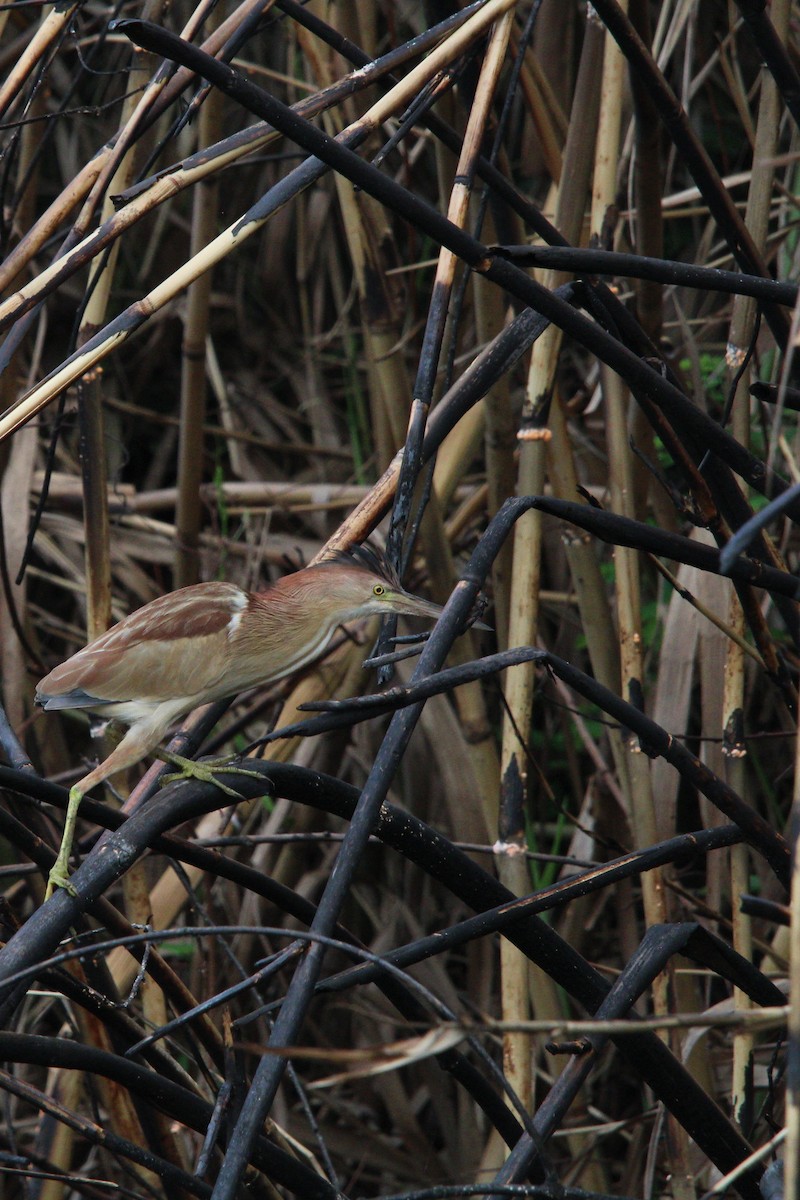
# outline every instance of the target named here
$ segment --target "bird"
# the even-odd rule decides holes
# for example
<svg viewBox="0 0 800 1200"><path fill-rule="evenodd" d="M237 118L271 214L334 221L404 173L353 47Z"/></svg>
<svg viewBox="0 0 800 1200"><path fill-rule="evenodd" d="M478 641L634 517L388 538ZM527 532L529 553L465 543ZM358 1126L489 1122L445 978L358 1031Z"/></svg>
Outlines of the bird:
<svg viewBox="0 0 800 1200"><path fill-rule="evenodd" d="M179 767L182 777L196 777L224 787L212 774L211 764L201 764L167 752L159 745L172 726L194 708L294 674L320 658L338 626L353 619L393 613L438 618L441 606L405 591L396 572L374 548L365 545L338 552L277 580L261 591L248 591L229 581L192 584L160 597L139 608L54 669L38 683L34 702L47 712L80 708L102 719L120 721L128 730L110 754L71 788L61 847L47 882L46 899L59 887L71 892L69 863L80 802L88 791L158 749L156 756Z"/></svg>

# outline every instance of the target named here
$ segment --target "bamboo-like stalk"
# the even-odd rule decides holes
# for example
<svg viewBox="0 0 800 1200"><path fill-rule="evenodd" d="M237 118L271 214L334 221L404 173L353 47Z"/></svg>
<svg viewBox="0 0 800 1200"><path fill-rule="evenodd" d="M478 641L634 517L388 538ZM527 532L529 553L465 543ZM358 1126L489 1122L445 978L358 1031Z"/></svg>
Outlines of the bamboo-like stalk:
<svg viewBox="0 0 800 1200"><path fill-rule="evenodd" d="M551 430L530 427L537 411L547 412L561 337L560 332L551 326L535 344L527 385L527 395L521 439L517 489L519 494L541 494L544 487L544 448L549 450L550 476L555 494L574 500L577 495L577 480L564 416L556 397L550 411ZM564 176L570 186L560 189L555 222L569 242L579 239L587 190L599 99L599 66L602 53L602 29L591 19L587 29L570 133L565 154ZM608 632L612 624L598 565L590 546L582 539L569 541L567 550L594 670L612 689L618 685L618 667L611 652ZM537 626L536 593L538 586L540 530L539 516L532 512L518 522L514 537L514 574L511 593L510 641L512 645L535 643ZM532 698L532 672L516 671L508 682L506 699L515 720L504 728L503 764L518 754L516 728L528 729ZM547 287L555 287L561 278L548 272Z"/></svg>
<svg viewBox="0 0 800 1200"><path fill-rule="evenodd" d="M489 109L506 53L514 14L508 10L500 18L492 31L469 116L461 155L456 167L456 182L449 197L448 216L454 223L463 225L467 218L475 161L484 139ZM473 684L457 690L454 696L461 723L466 732L466 745L483 803L483 817L489 837L493 836L496 826L499 765L492 740L490 726L481 689ZM439 596L448 593L455 577L451 554L447 544L438 496L435 492L429 504L422 530L429 561ZM444 248L440 253L432 293L432 310L425 341L442 343L444 317L455 274L456 258ZM470 459L459 443L460 461L454 462L458 455L451 455L452 468L448 470L446 460L442 468L451 481L468 467ZM428 394L433 383L435 355L432 354L427 382L417 383L415 394L419 399ZM462 661L470 655L473 646L471 637L453 649L456 658ZM431 320L440 322L438 333L432 330ZM528 1078L519 1094L527 1095Z"/></svg>
<svg viewBox="0 0 800 1200"><path fill-rule="evenodd" d="M591 19L587 26L566 147L556 213L556 224L570 243L578 239L583 216L598 107L597 71L602 50L602 32ZM536 411L545 411L551 394L561 334L552 327L535 344L529 372L520 446L517 486L518 494L541 494L544 487L545 451L549 446L551 431L541 427ZM533 511L518 521L514 534L509 616L509 641L511 645L535 644L537 638L541 560L541 517ZM525 737L530 726L533 699L534 671L524 667L509 673L504 685L506 711L503 723L501 767L501 812L512 806L515 793L524 796L527 788L528 765L519 743L520 730ZM568 548L568 556L588 638L594 622L586 619L589 592L597 599L605 594L595 559ZM523 1020L526 1010L538 1014L538 993L529 992L529 976L522 977L522 966L510 953L502 961L504 979L509 978L509 1005L514 1004ZM564 470L573 471L569 442L557 399L551 409L553 436L560 446L550 465L563 459ZM516 1033L504 1056L521 1070L531 1071L534 1045L527 1034ZM523 886L521 859L504 853L497 864L501 879L508 873L510 886ZM555 492L562 495L562 477L553 469L551 475ZM541 993L544 1010L553 1011L548 992ZM562 281L550 273L546 284L552 288ZM574 475L567 487L572 498L576 495ZM508 832L501 832L501 841L508 843ZM578 566L579 558L585 560L584 568Z"/></svg>
<svg viewBox="0 0 800 1200"><path fill-rule="evenodd" d="M641 255L660 256L663 250L662 176L661 131L657 112L649 91L637 73L630 75L633 106L634 155L633 160L633 186L635 209L635 247ZM653 344L657 345L661 335L663 316L663 288L652 282L635 281L637 318ZM642 513L648 492L652 503L661 521L671 519L663 498L663 490L655 484L641 459L637 458L634 467L635 498L637 511ZM642 453L655 460L653 430L638 405L631 416L631 434ZM630 7L631 20L646 44L651 40L648 6L638 0L632 0Z"/></svg>
<svg viewBox="0 0 800 1200"><path fill-rule="evenodd" d="M242 130L162 171L125 194L126 205L93 232L83 237L0 306L0 329L45 296L109 243L164 201L197 182L278 140L280 135L263 121ZM25 231L18 244L12 248L0 265L0 291L4 291L54 234L69 213L91 190L111 151L111 146L102 149L86 164L33 226ZM296 112L309 118L380 81L389 71L430 47L437 34L438 26L405 46L390 52L367 67L351 72L335 82L326 92L303 99L294 106Z"/></svg>
<svg viewBox="0 0 800 1200"><path fill-rule="evenodd" d="M107 456L100 369L81 376L78 391L81 438L81 456L84 502L88 640L94 640L109 627L111 615L111 581L108 508ZM119 248L118 241L112 247L108 255L91 274L87 302L78 332L79 348L95 334L105 319ZM114 209L110 197L116 188L124 188L132 180L136 158L130 154L116 159L117 170L109 180L109 192L104 201L105 217ZM122 129L133 120L138 104L130 97L123 111ZM103 173L94 183L93 191L102 185Z"/></svg>
<svg viewBox="0 0 800 1200"><path fill-rule="evenodd" d="M39 27L33 32L30 42L19 57L0 88L0 118L4 118L8 115L22 88L29 80L37 66L69 25L78 7L78 3L48 6L42 11Z"/></svg>
<svg viewBox="0 0 800 1200"><path fill-rule="evenodd" d="M122 314L86 348L72 356L0 420L0 441L31 419L68 385L84 374L130 337L132 332L206 271L240 246L263 227L274 213L260 216L262 205L257 204L209 244L201 254L195 256ZM514 0L491 0L485 6L445 41L373 106L364 117L345 130L341 140L361 140L415 95L428 79L484 32L486 25L511 6Z"/></svg>
<svg viewBox="0 0 800 1200"><path fill-rule="evenodd" d="M491 34L469 118L448 207L448 218L459 226L466 220L474 173L474 163L483 142L490 104L505 57L513 21L513 11L506 11L499 18ZM491 743L484 701L479 688L471 685L456 692L456 700L464 727L473 732L467 743L485 807L484 814L490 832L495 827L498 765ZM529 1013L527 959L503 939L501 946L502 1011L507 1020L524 1019ZM457 259L449 250L441 248L432 293L432 316L439 329L432 328L430 317L424 342L431 348L431 363L437 359L444 332L443 320L455 273ZM532 1086L530 1047L526 1035L509 1034L504 1039L504 1064L509 1083L527 1105ZM444 538L439 511L430 513L423 531L429 546L428 560L433 563L441 562ZM523 878L507 856L502 856L498 863L500 878L508 886L527 887L523 860ZM429 401L433 377L429 375L428 382L415 386L415 400ZM468 653L462 645L456 653ZM505 878L513 871L514 879Z"/></svg>
<svg viewBox="0 0 800 1200"><path fill-rule="evenodd" d="M487 511L490 517L494 515L508 496L514 493L516 432L508 376L504 374L487 395L484 404L485 452L488 495ZM510 645L509 629L510 592L513 556L513 545L508 541L493 564L492 577L495 621L500 646ZM474 281L476 321L480 342L487 342L500 330L504 318L502 297L496 289L488 286L479 276Z"/></svg>
<svg viewBox="0 0 800 1200"><path fill-rule="evenodd" d="M641 254L656 254L661 252L661 204L659 127L650 96L639 78L633 79L636 142L634 176L636 245ZM639 557L627 549L615 549L622 679L626 694L642 696L643 659ZM617 380L608 390L608 419L613 505L615 510L635 518L644 500L647 483L642 464L634 460L629 444L627 396L621 395ZM637 845L653 844L658 832L650 763L633 738L625 739L629 755L627 800ZM662 288L656 283L637 282L637 313L645 331L656 341L660 333L662 315ZM659 924L668 918L662 871L650 872L641 884L647 925ZM687 1140L683 1132L672 1123L669 1141L673 1151L672 1171L682 1195L685 1191L689 1174ZM653 984L653 1001L656 1014L665 1015L669 1012L669 972L663 972ZM637 406L631 421L634 439L648 451L653 447L653 435ZM631 7L632 22L647 25L646 7L633 0ZM615 59L622 53L616 46L613 53Z"/></svg>
<svg viewBox="0 0 800 1200"><path fill-rule="evenodd" d="M625 77L623 56L608 32L604 49L602 97L596 150L591 224L592 236L602 248L604 233L610 226L608 215L616 201ZM644 702L644 674L641 599L640 556L633 550L619 546L614 548L616 598L622 694L636 704ZM614 511L634 519L636 515L633 456L629 443L628 414L631 407L630 394L619 377L604 367L601 371L605 406L611 506ZM641 750L638 739L629 735L622 740L627 753L626 773L622 782L636 846L652 845L659 837L652 784L651 761ZM673 1121L668 1141L670 1148L669 1170L677 1195L686 1196L690 1175L687 1138L684 1131ZM641 878L645 922L649 928L668 919L663 873L657 868ZM667 1016L671 1010L669 998L669 970L656 977L652 986L653 1010L657 1016Z"/></svg>
<svg viewBox="0 0 800 1200"><path fill-rule="evenodd" d="M503 4L496 9L497 24L492 33L482 67L479 83L470 113L456 170L456 179L450 190L447 217L455 226L464 227L472 191L476 161L484 138L489 109L499 73L504 59L513 19L512 4ZM447 302L452 287L458 260L455 254L443 246L438 255L436 272L432 288L431 314L427 323L425 336L431 363L436 364L444 335ZM415 399L429 405L432 398L435 374L424 360L423 367L415 388Z"/></svg>
<svg viewBox="0 0 800 1200"><path fill-rule="evenodd" d="M212 272L208 271L193 282L187 290L187 306L182 353L182 360L176 520L175 584L179 588L197 582L200 576L198 545L202 514L200 491L203 475L204 424L206 405L206 340L208 335ZM193 205L190 256L200 254L213 237L218 215L219 176L215 173L195 190ZM198 141L200 150L214 143L218 135L222 112L221 98L218 92L211 90L201 109L198 125Z"/></svg>
<svg viewBox="0 0 800 1200"><path fill-rule="evenodd" d="M466 219L468 199L476 154L483 138L490 104L507 48L514 14L508 12L497 22L488 47L470 115L462 153L456 169L458 182L451 196L449 216L460 223ZM484 805L484 818L491 838L496 830L499 765L494 749L484 701L480 689L471 685L457 690L455 697L461 721L467 733L467 747ZM444 569L449 559L437 490L434 496L435 507L423 527L428 560L439 574L439 594L448 587L454 576L451 563ZM447 454L441 459L437 482L447 491L452 487L459 471L465 470L471 458L470 447L474 444L476 419L451 446L449 461L458 460L449 469ZM450 290L455 266L454 256L444 250L440 256L433 293ZM524 1057L511 1052L507 1046L505 1054L521 1073L514 1076L513 1085L520 1096L526 1096L530 1088L530 1068ZM520 979L510 985L517 996L525 994L527 983L522 975L518 952L510 951L515 957L513 971ZM460 657L470 654L471 645L461 643L453 652Z"/></svg>
<svg viewBox="0 0 800 1200"><path fill-rule="evenodd" d="M591 226L593 236L599 240L606 225L608 211L615 201L621 130L620 124L623 96L623 64L621 52L607 33L603 66L603 90L596 151ZM643 668L642 651L641 596L638 554L627 547L615 547L614 552L622 693L632 699L642 695ZM604 368L602 374L605 403L611 506L613 511L635 519L632 459L628 438L629 393L617 375ZM636 738L628 737L624 740L628 753L628 806L638 847L648 845L657 840L657 833L650 772L650 760L642 754ZM659 871L653 871L642 880L645 915L648 925L659 924L667 918L662 882ZM661 976L654 987L655 1012L659 1015L668 1013L665 976Z"/></svg>
<svg viewBox="0 0 800 1200"><path fill-rule="evenodd" d="M411 388L402 347L403 313L402 295L397 282L387 273L396 262L396 249L385 213L373 198L353 190L339 175L334 177L359 298L359 305L370 383L369 401L379 466L385 466L402 443L407 422ZM329 66L314 52L313 40L300 29L297 36L325 92L331 85ZM334 134L341 130L329 113L326 119L329 133Z"/></svg>
<svg viewBox="0 0 800 1200"><path fill-rule="evenodd" d="M774 78L762 67L758 115L753 150L753 171L746 204L745 222L757 247L763 252L767 240L781 107L781 98ZM732 641L727 644L722 717L724 777L741 795L746 794L745 744L743 740L745 703L745 657L740 645ZM750 445L750 406L749 387L753 374L748 367L736 381L748 347L755 334L755 303L737 295L734 299L727 349L729 389L735 385L731 414L732 430L743 445ZM752 919L740 911L739 896L749 889L750 856L746 846L732 848L730 854L730 885L734 948L750 961L753 951ZM731 1089L731 1109L735 1119L741 1122L745 1114L754 1045L753 1033L745 1028L734 1035ZM790 7L785 0L775 0L771 10L772 21L782 40L787 38ZM740 633L744 634L744 614L735 594L731 593L729 623ZM736 1009L746 1010L753 1006L750 999L741 989L733 989Z"/></svg>
<svg viewBox="0 0 800 1200"><path fill-rule="evenodd" d="M587 24L584 48L574 106L581 119L571 122L565 157L565 178L569 180L569 187L558 191L557 224L569 242L578 242L580 238L592 164L598 108L604 32L595 19L591 17ZM582 538L568 538L566 550L576 588L588 650L595 675L614 691L619 689L619 664L608 630L613 628L613 621L598 563L592 547ZM556 393L550 412L551 439L547 446L549 475L555 496L573 500L577 498L578 479L563 407ZM527 394L540 403L551 394L556 363L562 334L552 326L535 345ZM552 288L563 279L558 273L548 273L548 286ZM524 440L521 446L521 460L527 446Z"/></svg>

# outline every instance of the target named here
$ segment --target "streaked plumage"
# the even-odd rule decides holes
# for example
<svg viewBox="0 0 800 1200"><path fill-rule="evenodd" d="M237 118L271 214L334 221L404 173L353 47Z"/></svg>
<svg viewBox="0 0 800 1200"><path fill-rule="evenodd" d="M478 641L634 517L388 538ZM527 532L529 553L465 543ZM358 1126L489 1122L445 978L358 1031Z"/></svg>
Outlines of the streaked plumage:
<svg viewBox="0 0 800 1200"><path fill-rule="evenodd" d="M48 711L78 707L129 725L127 733L107 759L73 786L65 840L83 794L110 776L130 766L157 747L173 724L195 707L285 677L309 665L324 652L337 626L349 620L374 614L400 613L436 617L440 607L404 591L398 579L372 549L356 548L282 578L262 592L251 593L229 583L205 583L187 587L157 599L131 614L47 675L38 685L35 702ZM61 852L49 885L64 885L69 846Z"/></svg>

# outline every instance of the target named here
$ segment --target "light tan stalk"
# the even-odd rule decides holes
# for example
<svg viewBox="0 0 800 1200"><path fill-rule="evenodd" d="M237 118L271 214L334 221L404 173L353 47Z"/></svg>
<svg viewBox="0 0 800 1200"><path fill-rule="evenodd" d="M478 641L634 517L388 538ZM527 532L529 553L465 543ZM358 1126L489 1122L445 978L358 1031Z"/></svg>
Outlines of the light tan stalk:
<svg viewBox="0 0 800 1200"><path fill-rule="evenodd" d="M553 398L549 430L539 427L536 414L543 410L551 394L561 337L561 332L551 325L534 345L528 381L520 449L517 494L540 494L544 485L544 455L552 437L549 474L555 494L574 500L577 495L577 481L566 424L557 396ZM598 71L602 45L602 32L595 22L589 22L565 159L565 176L571 186L560 189L555 222L570 242L579 239L591 165L589 149L593 144L598 103ZM611 622L605 592L593 550L585 539L571 540L567 550L595 674L609 686L618 687L619 672L608 649ZM511 645L532 644L536 639L538 620L538 591L541 524L539 515L533 511L516 522L514 537L514 574L512 583L509 638ZM503 736L503 772L512 759L520 759L516 730L529 728L534 671L524 667L509 673L504 694L514 720L506 719ZM545 284L552 289L565 280L549 271ZM527 772L523 762L518 765L523 778Z"/></svg>
<svg viewBox="0 0 800 1200"><path fill-rule="evenodd" d="M123 316L131 321L125 328L116 327L105 339L89 351L72 356L0 418L0 442L33 418L64 389L125 342L141 321L149 319L201 275L242 245L265 225L269 219L254 218L234 222L199 254L192 257L180 268L125 311ZM359 128L374 129L416 95L426 80L465 49L497 17L513 5L513 0L491 0L488 4L457 30L372 107L362 120L356 123Z"/></svg>
<svg viewBox="0 0 800 1200"><path fill-rule="evenodd" d="M26 303L42 297L53 280L66 278L123 232L164 201L197 182L280 138L279 134L264 121L252 125L170 167L131 191L123 207L89 235L83 236L76 225L72 232L81 238L75 247L35 276L0 307L0 318L5 322ZM89 161L30 229L22 230L19 243L11 249L0 265L0 291L4 291L56 232L69 213L90 192L114 147L106 146ZM337 80L322 93L305 98L294 106L293 110L309 119L346 98L370 87L386 75L390 67L384 62L352 72Z"/></svg>
<svg viewBox="0 0 800 1200"><path fill-rule="evenodd" d="M613 39L606 33L603 69L602 100L596 151L591 223L592 239L601 245L608 214L615 200L620 144L624 76L622 56ZM623 695L635 703L641 694L643 673L639 565L637 552L626 547L615 547L614 552L620 655L620 674ZM601 374L605 401L610 493L612 511L632 518L636 515L633 495L632 456L628 440L629 392L618 376L603 367ZM654 810L648 758L641 753L637 738L627 738L629 792L628 801L638 847L650 845L658 838ZM649 925L659 923L666 918L660 872L651 871L642 880L646 919ZM662 1016L666 1011L665 982L663 976L656 1000L656 1012Z"/></svg>
<svg viewBox="0 0 800 1200"><path fill-rule="evenodd" d="M358 293L364 343L369 376L369 401L378 465L384 467L404 441L410 401L411 383L407 370L402 337L404 307L403 282L388 273L396 263L396 249L384 208L371 196L354 190L350 183L337 174L334 178ZM332 83L329 61L317 53L318 41L298 28L298 38L321 86L326 90ZM326 116L327 130L334 136L342 128L330 111Z"/></svg>
<svg viewBox="0 0 800 1200"><path fill-rule="evenodd" d="M509 11L500 17L493 30L484 60L456 170L456 182L451 191L448 212L449 219L462 226L466 223L474 173L474 163L484 140L491 101L504 60L514 14ZM496 827L499 765L494 749L482 691L479 686L469 684L456 690L454 696L461 723L466 732L466 744L484 806L483 814L488 835L493 838ZM447 542L437 495L433 494L422 530L427 549L426 558L431 565L439 595L448 593L456 574ZM441 307L431 318L440 320L453 285L458 259L445 247L440 252L432 294ZM446 475L450 487L458 474L467 468L470 459L465 453L459 462L443 460L439 481ZM464 661L472 655L471 640L453 649L458 661ZM529 1087L529 1079L523 1085Z"/></svg>
<svg viewBox="0 0 800 1200"><path fill-rule="evenodd" d="M27 47L20 55L0 88L0 117L5 117L39 62L48 52L69 24L78 6L77 2L62 6L49 6L43 11L39 27L34 33Z"/></svg>
<svg viewBox="0 0 800 1200"><path fill-rule="evenodd" d="M553 399L550 430L543 428L537 414L546 408L546 399L551 397L561 335L552 325L534 345L521 432L517 494L540 494L544 489L545 453L552 436L557 449L551 460L551 478L555 494L576 498L576 483L571 448L558 399ZM602 33L595 21L588 22L564 158L563 185L559 191L555 222L569 241L579 238L585 206L598 106L598 71L602 47ZM537 638L541 550L541 517L533 511L516 522L513 545L513 568L509 615L509 640L511 645L535 644ZM528 763L518 738L530 728L533 699L534 669L525 666L507 673L504 685L506 710L503 723L501 770L501 812L513 814L527 792ZM604 601L604 589L592 548L581 544L567 551L587 635L601 626L608 641L609 619L589 620L589 608ZM510 952L502 960L504 982L507 976L510 1001L523 1021L534 1008L535 997L529 993L529 977ZM498 873L509 886L523 887L519 838L514 817L508 816L512 826L499 834L505 851L498 856ZM533 1044L528 1033L506 1034L514 1043L504 1041L506 1066L515 1065L522 1085L532 1068ZM563 280L549 276L546 285L553 288ZM604 677L595 662L597 678Z"/></svg>
<svg viewBox="0 0 800 1200"><path fill-rule="evenodd" d="M514 412L511 405L510 380L506 372L490 390L484 401L485 451L488 492L488 515L493 517L508 496L515 493L515 471L514 454L516 445ZM514 543L508 538L493 564L492 575L495 620L499 646L510 646L509 625L510 594ZM499 291L479 276L474 277L476 321L480 341L485 344L500 332L504 318L503 297Z"/></svg>
<svg viewBox="0 0 800 1200"><path fill-rule="evenodd" d="M614 220L609 218L616 200L625 78L623 58L613 38L607 32L604 52L602 98L596 151L591 224L591 239L602 248L608 243ZM619 664L622 695L635 704L643 704L643 654L641 612L640 556L628 547L614 547L617 622L619 637ZM629 445L628 418L631 402L628 389L616 374L604 367L600 368L605 403L610 497L612 511L632 518L636 517L632 452ZM621 781L637 847L647 847L659 839L653 798L651 760L643 753L635 736L623 738L627 759L625 775ZM658 925L667 919L662 870L656 869L642 874L641 883L646 925ZM677 1180L686 1176L688 1142L680 1129L674 1128L669 1142L673 1150L672 1177ZM660 1017L669 1014L669 974L665 971L654 980L652 991L654 1013Z"/></svg>
<svg viewBox="0 0 800 1200"><path fill-rule="evenodd" d="M107 498L108 493L107 455L100 368L81 377L78 394L81 441L81 465L84 493L85 548L87 603L87 638L93 640L108 629L111 619L111 576ZM88 341L104 323L119 250L119 242L115 242L105 260L91 272L88 299L78 333L78 348ZM134 176L136 156L132 153L117 157L118 168L109 182L109 189L104 200L104 216L108 217L113 210L111 195L127 186ZM131 97L124 104L122 125L123 131L132 121L138 103ZM95 183L95 189L100 185L102 175ZM133 51L137 60L143 57Z"/></svg>
<svg viewBox="0 0 800 1200"><path fill-rule="evenodd" d="M514 14L508 10L499 20L493 31L483 64L475 99L471 109L448 209L448 219L463 226L467 217L475 160L484 140L489 108L506 52ZM496 827L497 810L495 804L499 779L498 763L489 739L489 726L481 690L473 685L458 690L457 701L462 719L469 722L468 727L477 731L479 739L468 738L471 756L486 807L485 814L489 829ZM501 944L501 1002L504 1019L511 1020L525 1019L529 1015L528 958L503 938ZM532 1066L529 1040L525 1034L508 1033L504 1037L504 1069L510 1084L526 1105L530 1102L532 1083ZM500 880L516 892L529 886L524 854L521 861L502 853L497 859ZM451 290L457 262L451 251L441 248L432 294L435 301ZM445 534L436 521L440 549ZM433 514L427 519L425 528L429 537ZM522 837L521 850L526 845L523 828L516 835ZM428 561L437 562L439 555L428 553Z"/></svg>
<svg viewBox="0 0 800 1200"><path fill-rule="evenodd" d="M603 246L603 230L610 226L607 217L616 198L616 184L621 138L620 118L623 102L624 75L621 54L613 38L607 33L604 64L604 87L596 159L591 235ZM622 695L635 704L644 704L644 676L640 565L639 553L627 547L615 547L614 552ZM605 400L611 505L613 511L634 519L638 516L635 493L635 467L629 436L630 393L619 377L604 367L601 371ZM623 739L627 753L626 802L637 847L653 845L659 837L650 758L643 753L635 736ZM677 1198L687 1196L691 1173L688 1138L681 1126L668 1117L670 1170ZM644 872L641 882L645 921L649 928L669 920L662 869ZM652 986L653 1010L657 1017L670 1014L670 969L656 977ZM673 1050L679 1051L677 1037L673 1037Z"/></svg>
<svg viewBox="0 0 800 1200"><path fill-rule="evenodd" d="M662 177L661 145L662 130L652 97L634 74L631 80L634 116L635 147L632 173L635 208L635 247L638 253L660 258L663 254ZM659 345L663 318L663 288L656 282L636 280L634 284L638 320L653 344ZM648 491L654 509L661 519L665 508L662 488L656 484L642 462L638 458L634 465L634 475L637 508L643 510ZM645 456L655 461L653 431L642 409L637 404L631 415L631 435ZM637 1L631 5L631 18L645 42L650 40L648 4ZM672 506L668 506L667 519L673 521Z"/></svg>
<svg viewBox="0 0 800 1200"><path fill-rule="evenodd" d="M759 105L753 152L753 168L747 198L745 222L758 249L762 251L766 245L782 101L772 75L762 66ZM726 650L722 719L724 773L727 782L743 796L747 794L745 728L745 658L741 645L729 640ZM753 938L751 918L740 911L739 896L750 889L750 856L748 848L743 845L732 848L730 854L730 891L734 948L748 960L752 960ZM737 295L734 299L727 351L729 388L738 371L754 333L756 312L754 301ZM735 1120L740 1121L751 1075L754 1035L744 1026L734 1034L731 1088L731 1110ZM746 447L750 441L750 408L749 387L753 374L748 366L737 383L731 414L732 434ZM774 0L769 13L780 38L787 39L790 5L784 0ZM730 593L729 623L743 636L745 623L740 603L732 587ZM749 1010L753 1003L744 991L734 988L734 1002L737 1009Z"/></svg>
<svg viewBox="0 0 800 1200"><path fill-rule="evenodd" d="M451 190L447 216L455 224L464 227L471 195L475 161L480 153L485 134L491 101L504 60L513 19L513 2L497 10L498 22L493 30L482 68L478 86L470 114L458 163L456 181ZM440 287L451 287L458 260L455 254L443 246L439 252L436 276L432 291L435 296Z"/></svg>
<svg viewBox="0 0 800 1200"><path fill-rule="evenodd" d="M209 326L209 307L213 274L210 270L194 281L188 289L182 356L180 433L178 456L178 491L176 516L175 586L179 588L196 582L200 579L198 544L202 513L200 491L203 475L204 424L206 407L206 342ZM198 255L213 238L218 216L219 177L216 173L199 186L194 192L190 255ZM201 109L198 125L198 142L201 149L212 144L218 136L222 112L222 97L216 89L211 89Z"/></svg>

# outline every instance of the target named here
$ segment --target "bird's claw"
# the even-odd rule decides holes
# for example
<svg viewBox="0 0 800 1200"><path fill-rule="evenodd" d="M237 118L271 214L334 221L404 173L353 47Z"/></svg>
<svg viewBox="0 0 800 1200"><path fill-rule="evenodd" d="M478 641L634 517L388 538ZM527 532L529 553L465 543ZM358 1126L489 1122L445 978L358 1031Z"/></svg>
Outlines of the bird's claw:
<svg viewBox="0 0 800 1200"><path fill-rule="evenodd" d="M205 763L171 754L165 760L178 767L178 771L161 777L160 784L164 786L172 782L194 778L201 782L212 784L238 801L243 799L240 793L220 781L217 776L221 773L229 773L238 774L263 781L263 776L258 772L232 765L231 757L207 760Z"/></svg>
<svg viewBox="0 0 800 1200"><path fill-rule="evenodd" d="M57 888L62 889L72 896L78 895L76 889L71 882L67 873L59 868L58 862L51 870L49 875L45 893L45 900L49 899Z"/></svg>
<svg viewBox="0 0 800 1200"><path fill-rule="evenodd" d="M77 817L83 794L80 785L76 784L70 789L69 800L62 839L58 854L49 874L45 894L45 900L49 899L57 887L61 888L74 897L77 893L69 878L69 860L74 839Z"/></svg>

